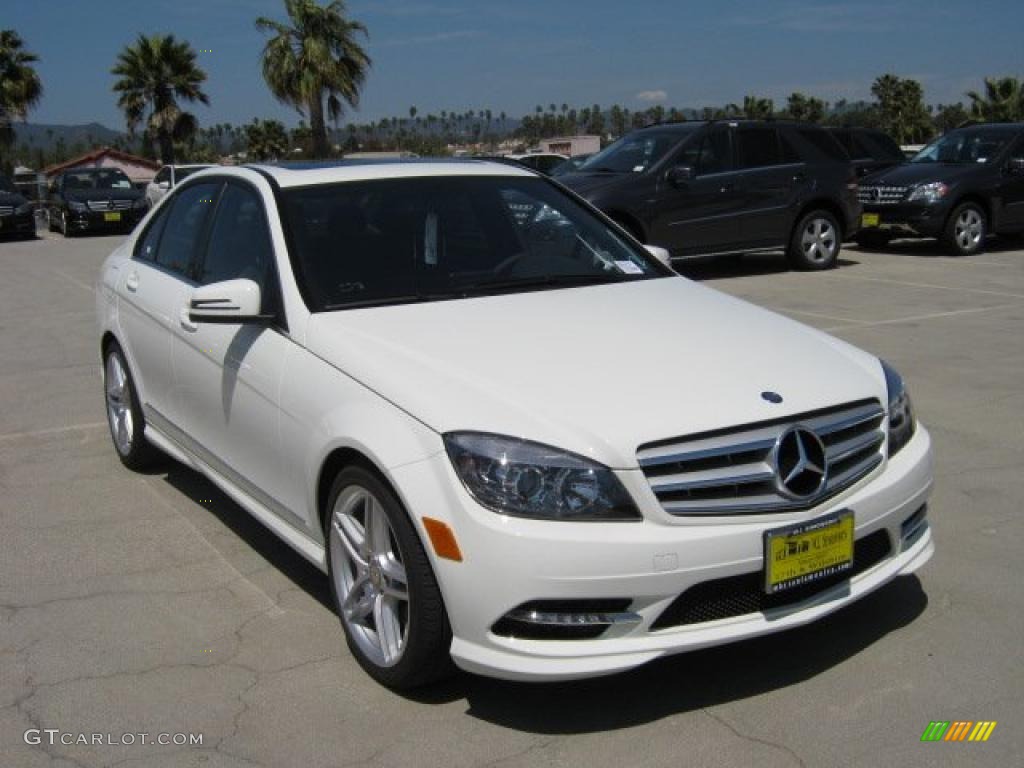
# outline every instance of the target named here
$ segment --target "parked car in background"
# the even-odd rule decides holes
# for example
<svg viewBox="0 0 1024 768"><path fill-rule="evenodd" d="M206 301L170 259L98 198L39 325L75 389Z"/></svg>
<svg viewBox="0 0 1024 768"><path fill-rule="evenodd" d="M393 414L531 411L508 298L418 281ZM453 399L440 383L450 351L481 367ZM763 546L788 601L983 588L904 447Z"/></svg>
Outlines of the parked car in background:
<svg viewBox="0 0 1024 768"><path fill-rule="evenodd" d="M354 658L377 682L405 689L443 677L453 665L498 678L550 681L610 674L673 654L798 627L841 609L927 562L934 552L926 505L932 485L930 435L916 422L906 386L891 366L843 341L678 276L661 261L667 254L643 248L558 184L524 169L491 163L410 162L293 169L263 166L209 170L186 181L104 262L97 285L97 342L112 445L127 468L142 468L158 449L202 473L327 576L337 614Z"/></svg>
<svg viewBox="0 0 1024 768"><path fill-rule="evenodd" d="M560 165L569 158L565 155L554 153L534 152L523 154L509 154L505 156L508 160L513 160L526 167L549 176L553 169Z"/></svg>
<svg viewBox="0 0 1024 768"><path fill-rule="evenodd" d="M587 153L576 155L569 158L553 168L549 175L556 177L578 170L594 153Z"/></svg>
<svg viewBox="0 0 1024 768"><path fill-rule="evenodd" d="M35 238L35 226L34 209L31 202L19 191L7 176L0 174L0 237L18 236L26 238Z"/></svg>
<svg viewBox="0 0 1024 768"><path fill-rule="evenodd" d="M856 241L866 247L882 247L895 237L937 237L952 254L969 255L982 249L989 234L1016 235L1024 231L1024 123L1012 124L983 124L954 129L925 147L909 163L863 178L859 195L864 208L861 228Z"/></svg>
<svg viewBox="0 0 1024 768"><path fill-rule="evenodd" d="M560 176L557 180L590 201L641 241L668 248L673 257L726 254L783 248L794 266L804 269L826 269L836 266L843 239L857 230L860 216L856 176L846 152L826 129L806 124L742 120L663 124L632 132L585 162L576 172Z"/></svg>
<svg viewBox="0 0 1024 768"><path fill-rule="evenodd" d="M187 164L183 165L164 165L146 186L145 195L150 206L154 206L169 191L191 174L206 168L213 167L209 164Z"/></svg>
<svg viewBox="0 0 1024 768"><path fill-rule="evenodd" d="M904 163L907 159L900 147L892 138L879 129L855 128L832 128L828 129L848 153L859 177Z"/></svg>
<svg viewBox="0 0 1024 768"><path fill-rule="evenodd" d="M146 213L148 205L143 192L135 188L126 174L118 168L77 168L62 172L50 185L47 206L50 231L59 231L66 237L89 231L129 231Z"/></svg>

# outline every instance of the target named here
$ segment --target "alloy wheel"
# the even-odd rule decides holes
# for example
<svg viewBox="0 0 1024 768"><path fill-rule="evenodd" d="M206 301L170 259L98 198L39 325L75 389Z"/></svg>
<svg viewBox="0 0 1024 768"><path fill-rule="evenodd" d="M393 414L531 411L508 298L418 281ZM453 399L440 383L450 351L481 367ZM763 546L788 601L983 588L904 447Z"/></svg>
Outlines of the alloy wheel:
<svg viewBox="0 0 1024 768"><path fill-rule="evenodd" d="M814 218L807 221L801 236L801 247L808 261L816 263L821 263L829 261L835 256L838 240L835 229L831 222L823 218Z"/></svg>
<svg viewBox="0 0 1024 768"><path fill-rule="evenodd" d="M108 419L113 439L118 452L124 457L131 452L135 429L132 407L131 390L126 372L119 356L112 353L107 356L105 368L105 389Z"/></svg>
<svg viewBox="0 0 1024 768"><path fill-rule="evenodd" d="M981 215L975 208L965 208L956 219L954 234L956 243L962 251L967 252L977 247L983 238L984 230L984 223Z"/></svg>
<svg viewBox="0 0 1024 768"><path fill-rule="evenodd" d="M392 667L401 660L408 641L410 600L407 575L396 535L380 500L366 488L358 485L350 485L340 493L332 509L329 533L334 584L340 605L341 617L351 638L373 663L382 667Z"/></svg>

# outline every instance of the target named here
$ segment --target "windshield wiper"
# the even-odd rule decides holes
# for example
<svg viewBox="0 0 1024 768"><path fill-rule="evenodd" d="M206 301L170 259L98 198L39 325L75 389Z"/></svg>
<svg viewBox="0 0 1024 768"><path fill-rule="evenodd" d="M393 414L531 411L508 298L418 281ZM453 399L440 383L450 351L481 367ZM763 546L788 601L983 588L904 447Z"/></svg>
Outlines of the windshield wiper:
<svg viewBox="0 0 1024 768"><path fill-rule="evenodd" d="M520 289L562 287L570 287L594 284L603 284L628 281L637 278L614 274L578 274L576 275L546 275L472 283L459 287L460 292L464 295L479 293L487 293L519 290Z"/></svg>
<svg viewBox="0 0 1024 768"><path fill-rule="evenodd" d="M325 305L321 311L335 311L349 309L373 307L446 300L460 298L462 294L452 293L437 293L433 294L411 294L364 299Z"/></svg>

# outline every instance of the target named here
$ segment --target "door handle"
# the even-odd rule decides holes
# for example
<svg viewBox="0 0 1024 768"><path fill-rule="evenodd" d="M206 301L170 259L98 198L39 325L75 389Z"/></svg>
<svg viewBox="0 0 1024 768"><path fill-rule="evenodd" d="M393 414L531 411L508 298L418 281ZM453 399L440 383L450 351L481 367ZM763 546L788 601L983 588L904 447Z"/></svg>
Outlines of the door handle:
<svg viewBox="0 0 1024 768"><path fill-rule="evenodd" d="M125 284L126 289L134 293L138 288L139 284L139 278L137 272L132 272L127 276Z"/></svg>
<svg viewBox="0 0 1024 768"><path fill-rule="evenodd" d="M184 307L180 309L179 316L179 321L182 328L187 331L194 332L198 330L198 324L192 321L189 316L189 307Z"/></svg>
<svg viewBox="0 0 1024 768"><path fill-rule="evenodd" d="M805 181L807 177L805 173L800 172L793 175L793 181L798 182Z"/></svg>
<svg viewBox="0 0 1024 768"><path fill-rule="evenodd" d="M731 192L735 190L735 184L724 184L720 186L719 193L727 193Z"/></svg>

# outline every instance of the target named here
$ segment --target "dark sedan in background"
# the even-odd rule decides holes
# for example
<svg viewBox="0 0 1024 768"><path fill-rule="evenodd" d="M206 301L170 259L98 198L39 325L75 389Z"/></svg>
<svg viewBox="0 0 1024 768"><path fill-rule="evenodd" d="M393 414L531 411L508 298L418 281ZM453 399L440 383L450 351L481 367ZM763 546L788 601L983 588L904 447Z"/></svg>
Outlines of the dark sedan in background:
<svg viewBox="0 0 1024 768"><path fill-rule="evenodd" d="M88 231L130 231L146 213L148 205L143 192L134 188L128 176L118 168L79 168L66 171L59 175L50 186L48 206L50 231L61 231L65 237Z"/></svg>
<svg viewBox="0 0 1024 768"><path fill-rule="evenodd" d="M0 173L0 237L17 236L31 238L35 236L35 226L33 209L30 202L14 185L6 176Z"/></svg>

